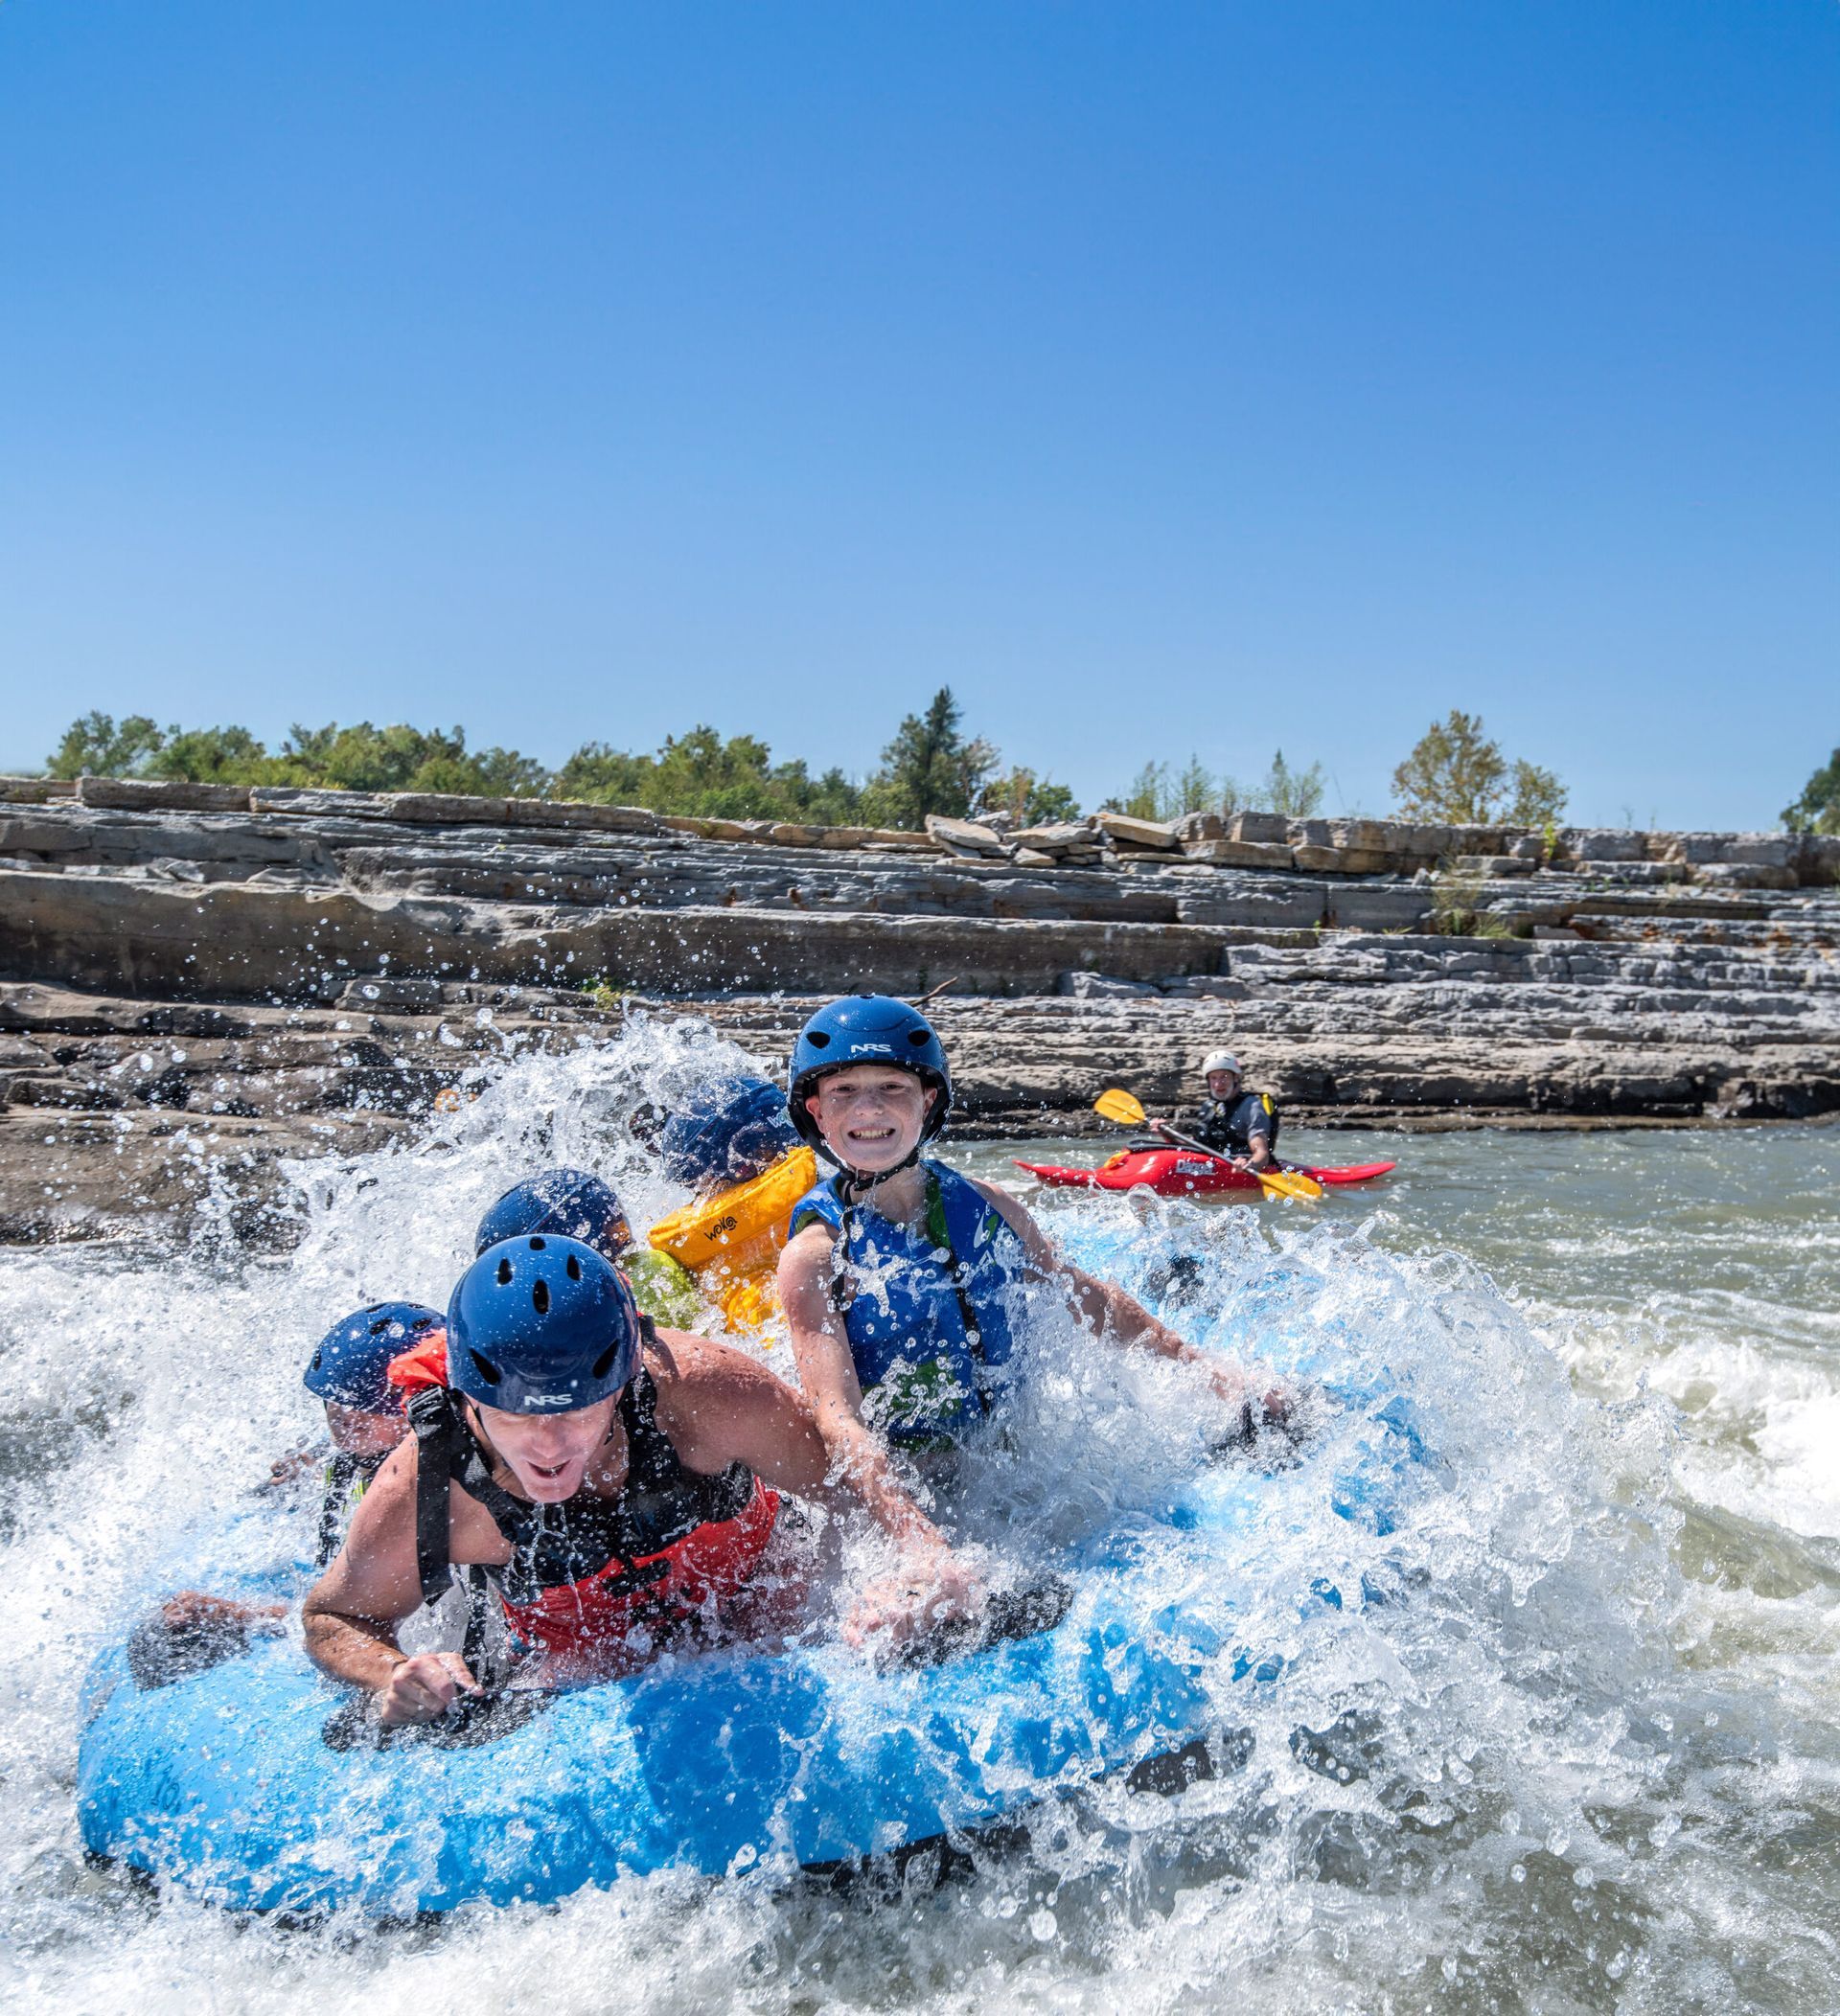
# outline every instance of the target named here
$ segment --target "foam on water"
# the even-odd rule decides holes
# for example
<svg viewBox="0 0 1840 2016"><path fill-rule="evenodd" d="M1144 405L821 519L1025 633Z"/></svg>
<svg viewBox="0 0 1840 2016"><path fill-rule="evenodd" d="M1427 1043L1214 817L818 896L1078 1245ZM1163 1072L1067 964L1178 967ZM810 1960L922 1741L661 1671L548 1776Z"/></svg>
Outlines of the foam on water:
<svg viewBox="0 0 1840 2016"><path fill-rule="evenodd" d="M633 1113L738 1060L708 1031L678 1021L562 1057L516 1056L417 1149L302 1171L304 1238L287 1259L249 1259L207 1233L185 1253L40 1251L0 1255L6 1643L3 1990L43 2006L419 2009L483 1996L506 2009L1193 2008L1262 1993L1285 2007L1726 2008L1823 2006L1840 1962L1840 1741L1835 1734L1837 1395L1831 1318L1806 1286L1837 1243L1830 1223L1773 1251L1766 1231L1692 1219L1660 1232L1635 1213L1583 1215L1549 1187L1507 1227L1430 1234L1405 1186L1381 1211L1216 1208L1085 1195L1036 1202L1070 1253L1155 1300L1198 1342L1321 1380L1310 1453L1265 1479L1275 1516L1238 1577L1198 1576L1173 1532L1143 1562L1155 1589L1290 1661L1276 1681L1250 1689L1217 1676L1221 1720L1252 1738L1244 1768L1165 1800L1109 1784L1056 1800L943 1886L818 1894L772 1869L627 1879L547 1911L468 1909L435 1929L300 1931L231 1921L175 1890L151 1901L80 1863L72 1801L77 1686L90 1656L132 1620L171 1535L243 1486L313 1425L297 1375L306 1347L335 1315L383 1294L443 1303L483 1205L531 1166L567 1159L610 1177L642 1225L678 1201L629 1130ZM1203 1466L1208 1400L1195 1373L1104 1349L1046 1310L1032 1325L1008 1448L973 1465L952 1515L1007 1561L1160 1502ZM1333 1480L1362 1432L1360 1393L1403 1392L1437 1456L1391 1534L1336 1516ZM1386 1598L1300 1620L1295 1592L1322 1574ZM1450 1195L1482 1194L1461 1146L1413 1146L1421 1171L1447 1160ZM1721 1170L1697 1145L1690 1167L1710 1196ZM1524 1249L1546 1256L1518 1278L1502 1259Z"/></svg>

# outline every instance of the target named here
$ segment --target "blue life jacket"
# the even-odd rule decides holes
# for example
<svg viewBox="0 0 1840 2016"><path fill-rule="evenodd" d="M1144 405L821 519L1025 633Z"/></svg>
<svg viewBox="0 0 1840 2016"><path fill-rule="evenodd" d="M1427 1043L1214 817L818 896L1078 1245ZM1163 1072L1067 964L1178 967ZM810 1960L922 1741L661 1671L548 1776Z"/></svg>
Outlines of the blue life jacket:
<svg viewBox="0 0 1840 2016"><path fill-rule="evenodd" d="M839 1233L832 1294L841 1313L868 1419L898 1444L947 1446L992 1408L1004 1384L996 1374L1010 1361L1013 1345L1005 1291L1024 1276L1024 1251L1019 1236L971 1182L942 1163L922 1162L926 1180L927 1210L920 1229L899 1225L868 1206L844 1204L840 1175L813 1187L793 1210L789 1237L817 1219Z"/></svg>

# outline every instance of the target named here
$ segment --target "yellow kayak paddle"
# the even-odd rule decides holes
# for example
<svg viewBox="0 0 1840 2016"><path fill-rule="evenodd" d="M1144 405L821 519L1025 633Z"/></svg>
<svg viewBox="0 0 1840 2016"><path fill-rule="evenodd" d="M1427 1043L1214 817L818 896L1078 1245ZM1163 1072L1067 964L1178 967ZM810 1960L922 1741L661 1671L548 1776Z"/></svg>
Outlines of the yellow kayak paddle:
<svg viewBox="0 0 1840 2016"><path fill-rule="evenodd" d="M1295 1170L1250 1168L1247 1172L1254 1177L1265 1193L1307 1200L1321 1199L1324 1187L1314 1179ZM1108 1088L1094 1102L1094 1110L1103 1117L1122 1126L1140 1127L1147 1117L1141 1103L1123 1089ZM1217 1160L1231 1161L1228 1158L1189 1137L1169 1129L1162 1129L1166 1138L1176 1145Z"/></svg>

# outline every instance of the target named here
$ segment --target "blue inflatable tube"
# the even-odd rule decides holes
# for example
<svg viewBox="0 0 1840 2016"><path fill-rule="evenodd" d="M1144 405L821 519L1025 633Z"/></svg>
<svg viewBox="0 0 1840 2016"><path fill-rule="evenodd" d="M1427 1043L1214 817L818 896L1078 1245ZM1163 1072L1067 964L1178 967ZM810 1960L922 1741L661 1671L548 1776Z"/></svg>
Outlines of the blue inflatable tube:
<svg viewBox="0 0 1840 2016"><path fill-rule="evenodd" d="M986 1829L1059 1790L1179 1753L1230 1726L1235 1694L1270 1681L1279 1662L1233 1638L1233 1612L1213 1595L1205 1617L1162 1597L1145 1561L1178 1559L1185 1587L1235 1588L1267 1546L1271 1478L1239 1461L1218 1464L1156 1519L1126 1525L1060 1563L1071 1599L1052 1627L931 1665L880 1671L839 1642L668 1660L632 1678L552 1696L506 1696L454 1741L349 1742L351 1697L321 1680L294 1643L276 1638L206 1671L152 1686L137 1681L125 1646L104 1653L88 1677L79 1765L80 1821L86 1847L239 1911L314 1913L348 1908L380 1918L448 1910L470 1900L548 1902L618 1875L679 1866L718 1875L767 1861L813 1867L878 1856L943 1835ZM1388 1531L1399 1501L1424 1479L1424 1448L1405 1402L1363 1406L1357 1462L1337 1459L1311 1482L1311 1499L1370 1534ZM1300 1619L1363 1601L1361 1579L1307 1581L1293 1593Z"/></svg>

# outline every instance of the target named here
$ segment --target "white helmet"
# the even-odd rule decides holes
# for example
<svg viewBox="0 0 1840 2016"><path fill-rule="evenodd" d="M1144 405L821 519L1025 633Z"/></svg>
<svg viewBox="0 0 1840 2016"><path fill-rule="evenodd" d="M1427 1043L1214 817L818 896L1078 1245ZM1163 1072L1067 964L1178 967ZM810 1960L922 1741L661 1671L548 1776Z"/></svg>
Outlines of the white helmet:
<svg viewBox="0 0 1840 2016"><path fill-rule="evenodd" d="M1243 1067L1239 1060L1232 1052L1224 1049L1211 1052L1204 1059L1202 1067L1204 1078L1219 1071L1230 1072L1236 1076L1243 1076Z"/></svg>

